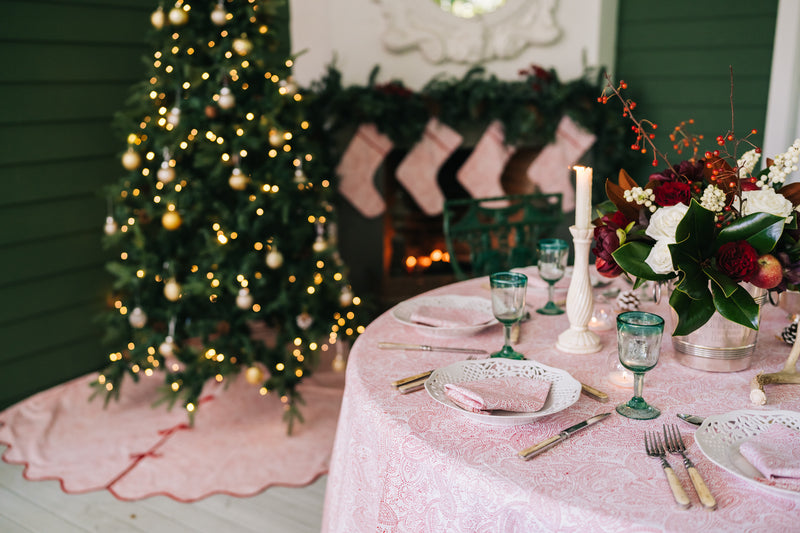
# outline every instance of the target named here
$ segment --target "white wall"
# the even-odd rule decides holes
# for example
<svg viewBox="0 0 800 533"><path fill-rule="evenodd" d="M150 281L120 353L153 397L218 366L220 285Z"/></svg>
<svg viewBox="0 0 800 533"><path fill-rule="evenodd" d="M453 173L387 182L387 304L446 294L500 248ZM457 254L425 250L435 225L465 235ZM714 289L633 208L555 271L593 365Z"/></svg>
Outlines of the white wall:
<svg viewBox="0 0 800 533"><path fill-rule="evenodd" d="M766 157L772 157L785 151L800 135L800 3L795 0L779 0L772 65L763 152ZM793 173L788 182L800 182L800 173Z"/></svg>
<svg viewBox="0 0 800 533"><path fill-rule="evenodd" d="M294 76L301 86L321 77L332 60L342 75L344 85L364 85L373 67L380 64L379 82L400 79L411 89L419 89L434 76L442 74L461 78L471 65L450 63L432 64L416 49L395 53L388 51L381 40L388 26L379 0L290 0L290 9L293 52L308 51L295 61ZM520 69L536 64L546 68L555 68L563 81L580 77L585 66L593 67L602 66L613 68L616 27L617 0L555 0L555 21L562 30L561 38L553 44L529 47L513 59L489 61L484 67L502 79L516 79ZM392 0L403 3L406 10L409 4L417 4L422 12L436 8L431 0ZM455 22L466 28L470 22ZM541 0L523 0L530 2Z"/></svg>

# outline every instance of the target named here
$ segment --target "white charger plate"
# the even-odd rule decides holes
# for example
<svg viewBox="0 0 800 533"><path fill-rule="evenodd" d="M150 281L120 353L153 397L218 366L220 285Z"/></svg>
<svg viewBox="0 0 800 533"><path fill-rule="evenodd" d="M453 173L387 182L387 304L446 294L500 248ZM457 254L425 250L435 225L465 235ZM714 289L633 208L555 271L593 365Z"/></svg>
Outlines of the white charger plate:
<svg viewBox="0 0 800 533"><path fill-rule="evenodd" d="M581 384L566 371L550 367L531 360L514 360L502 358L490 358L485 360L471 361L461 361L434 371L425 383L425 388L432 398L444 405L457 411L473 421L495 425L522 425L530 423L539 418L559 412L574 404L580 398ZM535 412L519 412L497 411L489 413L475 413L465 410L454 403L445 395L444 386L451 383L459 383L484 379L508 376L518 376L549 381L551 385L548 397L542 409Z"/></svg>
<svg viewBox="0 0 800 533"><path fill-rule="evenodd" d="M789 498L800 499L800 492L773 486L757 481L756 477L764 477L741 454L739 450L741 444L767 430L772 424L779 423L800 432L800 413L792 411L776 411L741 410L707 417L695 434L695 440L703 454L715 464L760 489Z"/></svg>
<svg viewBox="0 0 800 533"><path fill-rule="evenodd" d="M414 298L397 304L391 311L392 316L398 321L404 324L415 328L424 334L443 337L459 337L472 335L488 327L498 323L493 314L491 300L479 297L458 295L442 295L440 296L426 296ZM416 323L411 320L412 315L422 306L426 306L459 309L466 309L484 312L492 319L483 324L458 327L437 327Z"/></svg>

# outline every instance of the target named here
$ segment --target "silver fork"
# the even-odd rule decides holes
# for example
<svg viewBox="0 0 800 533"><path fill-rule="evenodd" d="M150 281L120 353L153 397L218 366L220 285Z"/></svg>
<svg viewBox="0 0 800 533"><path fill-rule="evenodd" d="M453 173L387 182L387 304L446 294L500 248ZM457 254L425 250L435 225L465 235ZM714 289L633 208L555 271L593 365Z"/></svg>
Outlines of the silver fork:
<svg viewBox="0 0 800 533"><path fill-rule="evenodd" d="M684 465L689 475L695 490L701 502L707 509L711 510L715 509L717 504L714 498L699 472L692 462L685 454L686 448L681 435L678 429L674 424L670 426L665 424L663 428L665 444L668 451L673 454L680 454L683 459Z"/></svg>
<svg viewBox="0 0 800 533"><path fill-rule="evenodd" d="M690 507L690 501L678 478L674 472L666 458L666 453L661 442L659 433L651 433L645 432L644 436L646 451L649 456L658 457L661 459L661 463L674 497L677 504L684 508Z"/></svg>

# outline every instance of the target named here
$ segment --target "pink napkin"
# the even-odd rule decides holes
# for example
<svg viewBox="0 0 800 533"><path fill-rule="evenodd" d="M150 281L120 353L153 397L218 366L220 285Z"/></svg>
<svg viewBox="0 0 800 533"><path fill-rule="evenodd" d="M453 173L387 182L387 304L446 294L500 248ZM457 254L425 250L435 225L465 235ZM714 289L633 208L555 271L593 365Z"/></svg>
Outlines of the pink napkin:
<svg viewBox="0 0 800 533"><path fill-rule="evenodd" d="M791 490L800 491L800 433L779 423L774 423L767 430L756 436L743 442L740 446L740 454L765 476L756 480L775 486Z"/></svg>
<svg viewBox="0 0 800 533"><path fill-rule="evenodd" d="M455 404L469 411L478 413L484 411L501 410L519 412L534 412L539 410L543 407L549 393L551 383L543 380L514 376L491 378L482 380L448 384L444 386L445 393Z"/></svg>
<svg viewBox="0 0 800 533"><path fill-rule="evenodd" d="M410 317L411 321L418 324L436 327L460 327L477 326L485 324L492 320L493 316L481 310L469 309L462 309L450 307L443 307L422 305L413 312Z"/></svg>

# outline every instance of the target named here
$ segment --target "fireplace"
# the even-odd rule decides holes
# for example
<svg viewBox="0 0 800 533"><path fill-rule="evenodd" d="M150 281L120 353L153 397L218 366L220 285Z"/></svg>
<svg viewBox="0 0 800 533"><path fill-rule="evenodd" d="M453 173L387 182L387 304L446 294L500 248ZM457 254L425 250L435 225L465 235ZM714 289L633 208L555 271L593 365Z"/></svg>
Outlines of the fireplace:
<svg viewBox="0 0 800 533"><path fill-rule="evenodd" d="M350 270L350 277L355 291L366 301L375 302L378 311L382 311L408 298L440 286L456 281L450 264L443 232L443 217L426 215L395 177L395 171L407 152L403 150L393 150L387 156L375 177L376 187L382 192L386 205L385 213L373 219L366 219L343 199L340 203L339 243L342 255ZM501 183L506 194L525 194L534 192L534 186L524 174L540 150L519 148L510 159L504 170ZM456 173L471 153L471 149L463 148L455 151L439 170L438 183L446 199L468 198L469 194L456 180Z"/></svg>

